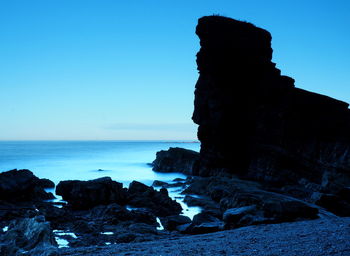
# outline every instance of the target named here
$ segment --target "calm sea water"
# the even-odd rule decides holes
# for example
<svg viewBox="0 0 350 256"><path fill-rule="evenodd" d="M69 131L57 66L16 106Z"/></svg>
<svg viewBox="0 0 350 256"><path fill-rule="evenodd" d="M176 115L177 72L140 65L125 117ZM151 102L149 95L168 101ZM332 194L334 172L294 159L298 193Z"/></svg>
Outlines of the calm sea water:
<svg viewBox="0 0 350 256"><path fill-rule="evenodd" d="M194 150L199 152L200 143L180 142L142 141L0 141L0 172L6 171L12 169L29 169L40 178L48 178L57 183L62 180L69 180L73 179L86 180L109 176L114 180L124 183L124 186L128 185L132 180L137 180L150 186L155 179L166 181L170 181L178 177L185 177L181 174L170 174L154 173L148 163L152 162L156 156L156 152L160 150L166 150L170 147L181 147Z"/></svg>
<svg viewBox="0 0 350 256"><path fill-rule="evenodd" d="M199 151L200 143L182 142L140 141L0 141L0 172L7 171L13 169L30 169L38 178L47 178L56 183L63 180L88 180L108 176L114 180L123 183L124 187L127 187L131 181L136 180L151 186L154 180L159 180L170 182L176 178L185 178L184 174L176 173L165 174L153 172L151 166L147 165L155 159L157 151L170 149L168 147L179 147ZM183 197L178 188L169 188L169 195L180 203L183 209L183 214L191 218L202 210L198 207L188 207L183 201ZM56 195L57 199L55 201L61 200L61 197ZM54 189L47 190L54 193Z"/></svg>

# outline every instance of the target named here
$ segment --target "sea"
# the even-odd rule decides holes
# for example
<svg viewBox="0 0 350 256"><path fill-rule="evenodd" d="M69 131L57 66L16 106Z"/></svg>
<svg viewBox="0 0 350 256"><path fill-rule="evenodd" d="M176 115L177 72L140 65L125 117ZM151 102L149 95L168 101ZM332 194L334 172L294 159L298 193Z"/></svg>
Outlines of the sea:
<svg viewBox="0 0 350 256"><path fill-rule="evenodd" d="M59 181L68 180L89 180L109 176L114 180L123 183L124 187L128 186L131 181L136 180L150 186L154 180L159 180L167 182L171 182L176 178L186 178L186 176L180 173L161 173L152 171L151 163L156 157L156 152L169 149L171 147L179 147L193 150L198 152L200 148L200 143L193 141L0 141L0 172L7 171L13 169L30 169L38 178L47 178L53 181L57 185ZM197 207L188 207L183 203L183 199L178 188L173 188L169 190L169 195L180 203L184 209L183 213L188 216L192 217L201 210ZM57 201L62 200L56 194ZM54 192L54 189L47 191Z"/></svg>

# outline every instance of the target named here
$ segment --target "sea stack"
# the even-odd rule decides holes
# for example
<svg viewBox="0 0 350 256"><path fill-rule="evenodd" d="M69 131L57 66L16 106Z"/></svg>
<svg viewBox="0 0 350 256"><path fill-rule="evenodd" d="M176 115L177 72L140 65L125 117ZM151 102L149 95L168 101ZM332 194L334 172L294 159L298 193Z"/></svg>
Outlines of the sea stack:
<svg viewBox="0 0 350 256"><path fill-rule="evenodd" d="M202 176L211 176L224 173L235 174L245 178L257 180L276 187L286 187L290 185L297 185L308 189L309 197L314 191L333 192L350 185L350 114L347 103L322 95L296 88L292 78L281 75L281 72L272 61L271 34L267 31L248 23L221 16L207 16L199 19L196 32L200 40L200 50L197 55L197 61L199 76L196 86L193 120L198 126L198 138L201 143L200 159L194 168L194 174Z"/></svg>

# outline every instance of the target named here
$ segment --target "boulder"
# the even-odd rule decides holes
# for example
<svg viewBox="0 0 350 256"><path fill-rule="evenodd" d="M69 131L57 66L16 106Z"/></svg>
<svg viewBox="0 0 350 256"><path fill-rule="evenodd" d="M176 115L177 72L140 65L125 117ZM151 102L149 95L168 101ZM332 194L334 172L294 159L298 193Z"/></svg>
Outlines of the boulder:
<svg viewBox="0 0 350 256"><path fill-rule="evenodd" d="M137 233L144 234L157 234L157 230L155 226L154 225L150 225L145 223L134 223L129 226L129 230Z"/></svg>
<svg viewBox="0 0 350 256"><path fill-rule="evenodd" d="M153 166L153 170L159 172L172 172L183 173L187 175L192 175L192 172L194 165L199 158L199 153L191 150L175 147L177 148L169 148L169 150L164 150L157 152L156 157L152 164Z"/></svg>
<svg viewBox="0 0 350 256"><path fill-rule="evenodd" d="M169 197L167 189L163 188L159 191L156 191L153 187L149 187L137 181L134 181L130 183L128 191L128 203L130 206L137 207L148 208L157 216L163 217L166 216L175 215L181 213L182 209L181 205L174 200Z"/></svg>
<svg viewBox="0 0 350 256"><path fill-rule="evenodd" d="M176 231L177 230L182 233L187 234L199 234L210 233L220 231L224 229L224 224L222 221L215 217L207 213L202 212L194 216L192 222L190 223L183 224L176 227Z"/></svg>
<svg viewBox="0 0 350 256"><path fill-rule="evenodd" d="M174 216L169 216L160 218L161 224L163 225L164 229L171 231L176 230L177 227L184 224L191 223L191 219L189 217L181 215L172 215Z"/></svg>
<svg viewBox="0 0 350 256"><path fill-rule="evenodd" d="M140 182L136 181L133 181L129 184L128 193L133 195L137 194L141 194L146 192L149 191L154 191L154 189Z"/></svg>
<svg viewBox="0 0 350 256"><path fill-rule="evenodd" d="M0 200L12 202L29 201L39 201L51 199L55 198L52 193L45 192L44 187L44 182L37 177L30 171L25 169L21 170L14 169L9 171L0 173ZM46 185L51 182L45 181Z"/></svg>
<svg viewBox="0 0 350 256"><path fill-rule="evenodd" d="M204 223L219 222L221 221L217 218L207 213L203 212L202 212L197 214L193 217L192 224L195 225L199 225Z"/></svg>
<svg viewBox="0 0 350 256"><path fill-rule="evenodd" d="M244 216L248 214L252 213L256 211L256 205L250 205L252 206L248 206L236 208L231 208L226 210L223 215L223 221L226 223L238 223L239 220Z"/></svg>
<svg viewBox="0 0 350 256"><path fill-rule="evenodd" d="M205 196L195 197L190 195L186 195L184 199L184 202L189 206L197 206L202 208L203 210L208 211L216 212L220 212L220 206L217 202L213 201L210 197Z"/></svg>
<svg viewBox="0 0 350 256"><path fill-rule="evenodd" d="M169 185L169 183L157 180L155 180L152 184L153 187L161 187Z"/></svg>
<svg viewBox="0 0 350 256"><path fill-rule="evenodd" d="M151 210L147 209L140 208L138 209L132 210L131 213L133 221L137 223L144 223L152 225L157 226L158 224L156 217L152 212Z"/></svg>
<svg viewBox="0 0 350 256"><path fill-rule="evenodd" d="M52 181L48 179L44 178L40 179L37 182L37 184L43 188L53 188L55 187L55 183Z"/></svg>
<svg viewBox="0 0 350 256"><path fill-rule="evenodd" d="M42 251L42 253L45 251L52 251L54 247L58 247L53 233L50 227L49 222L46 222L44 216L38 216L34 218L19 219L10 224L8 231L1 237L1 243L5 248L9 245L16 249L14 251ZM29 254L32 255L45 255L43 254Z"/></svg>
<svg viewBox="0 0 350 256"><path fill-rule="evenodd" d="M98 179L86 181L72 180L65 181L61 181L56 187L56 194L62 196L63 200L67 201L70 206L75 209L89 209L95 206L100 205L107 205L112 203L125 204L127 196L126 193L126 189L123 189L122 183L112 181L110 177L104 177Z"/></svg>

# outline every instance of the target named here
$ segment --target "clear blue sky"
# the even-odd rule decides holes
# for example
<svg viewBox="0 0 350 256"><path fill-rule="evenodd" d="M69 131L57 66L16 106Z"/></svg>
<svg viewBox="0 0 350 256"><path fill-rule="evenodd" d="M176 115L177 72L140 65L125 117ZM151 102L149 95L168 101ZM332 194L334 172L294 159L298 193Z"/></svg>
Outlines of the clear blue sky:
<svg viewBox="0 0 350 256"><path fill-rule="evenodd" d="M196 126L191 122L194 86L198 76L195 63L195 55L199 48L199 41L194 32L198 17L206 15L219 14L251 22L270 31L273 37L274 61L284 74L296 78L296 86L350 102L350 1L332 0L325 1L301 0L251 1L247 0L208 1L176 0L137 0L31 0L0 0L0 140L45 139L196 139Z"/></svg>

